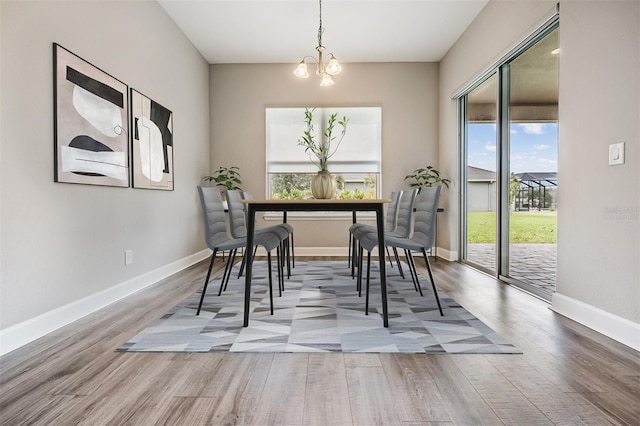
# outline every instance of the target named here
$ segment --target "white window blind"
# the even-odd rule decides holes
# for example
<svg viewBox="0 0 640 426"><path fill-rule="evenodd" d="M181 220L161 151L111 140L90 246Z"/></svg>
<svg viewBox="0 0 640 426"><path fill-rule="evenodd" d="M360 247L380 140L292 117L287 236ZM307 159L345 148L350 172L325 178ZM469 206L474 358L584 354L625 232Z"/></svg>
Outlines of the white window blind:
<svg viewBox="0 0 640 426"><path fill-rule="evenodd" d="M314 135L316 140L321 141L331 113L337 113L340 120L344 115L348 118L347 131L335 154L328 160L328 169L332 174L349 173L366 173L379 175L381 171L381 107L317 107L313 113ZM287 173L315 173L319 169L310 159L303 146L297 144L306 129L305 119L305 108L274 108L266 108L266 154L268 174ZM339 140L342 128L336 124L332 133L337 137L332 143L332 152ZM316 157L310 157L316 162Z"/></svg>

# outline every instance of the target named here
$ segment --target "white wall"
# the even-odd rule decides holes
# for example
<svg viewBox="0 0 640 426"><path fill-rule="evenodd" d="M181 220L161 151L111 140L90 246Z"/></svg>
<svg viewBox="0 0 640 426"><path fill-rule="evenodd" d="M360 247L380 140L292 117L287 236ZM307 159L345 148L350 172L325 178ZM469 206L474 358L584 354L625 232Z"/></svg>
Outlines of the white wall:
<svg viewBox="0 0 640 426"><path fill-rule="evenodd" d="M636 1L568 1L560 3L560 86L558 249L558 283L553 305L555 310L635 347L640 347L640 288L639 173L639 87L640 3ZM440 159L444 173L455 176L458 172L457 114L452 95L516 45L550 14L556 2L517 2L491 1L440 63ZM454 202L450 202L442 244L457 250L459 212ZM608 144L625 140L627 148L627 164L611 168L607 164ZM624 336L616 336L616 329L625 329ZM612 320L608 326L600 324ZM457 179L454 186L459 191Z"/></svg>
<svg viewBox="0 0 640 426"><path fill-rule="evenodd" d="M0 329L4 330L74 304L202 251L204 247L199 209L195 187L209 168L209 119L208 64L156 2L3 1L1 13L1 141L2 159L1 182L2 205L1 218L1 304ZM172 192L53 183L53 91L52 42L58 43L173 111L175 188ZM134 264L124 267L124 252L133 249Z"/></svg>
<svg viewBox="0 0 640 426"><path fill-rule="evenodd" d="M335 86L320 87L318 78L312 76L305 80L299 80L293 74L294 64L269 64L211 65L211 165L213 170L220 166L239 165L243 180L243 189L253 192L256 197L265 196L265 106L382 106L382 194L388 197L391 191L409 187L402 178L417 168L431 164L437 167L438 159L437 137L438 115L438 66L433 63L358 63L343 65L343 72L335 77ZM309 247L308 253L322 254L316 247L342 248L347 254L348 238L347 230L351 221L290 221L294 226L296 248Z"/></svg>

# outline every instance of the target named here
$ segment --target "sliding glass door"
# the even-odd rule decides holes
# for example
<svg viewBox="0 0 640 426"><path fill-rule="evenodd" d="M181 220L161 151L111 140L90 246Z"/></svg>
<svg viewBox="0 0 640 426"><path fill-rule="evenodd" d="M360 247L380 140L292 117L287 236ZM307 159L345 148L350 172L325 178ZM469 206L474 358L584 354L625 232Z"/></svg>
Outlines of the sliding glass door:
<svg viewBox="0 0 640 426"><path fill-rule="evenodd" d="M556 274L557 197L558 177L557 162L558 140L558 25L556 21L543 30L475 84L459 99L462 152L462 196L461 245L462 261L549 300L555 290Z"/></svg>

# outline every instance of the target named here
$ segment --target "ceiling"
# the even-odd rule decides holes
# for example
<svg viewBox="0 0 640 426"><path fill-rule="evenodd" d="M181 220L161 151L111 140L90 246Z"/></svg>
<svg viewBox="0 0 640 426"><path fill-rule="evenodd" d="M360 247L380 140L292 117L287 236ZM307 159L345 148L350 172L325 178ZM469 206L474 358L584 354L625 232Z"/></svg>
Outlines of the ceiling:
<svg viewBox="0 0 640 426"><path fill-rule="evenodd" d="M439 62L489 0L324 0L322 4L322 22L325 30L321 38L327 52L334 53L340 62ZM304 55L316 55L319 20L319 3L315 0L157 0L210 64L241 63L298 63Z"/></svg>

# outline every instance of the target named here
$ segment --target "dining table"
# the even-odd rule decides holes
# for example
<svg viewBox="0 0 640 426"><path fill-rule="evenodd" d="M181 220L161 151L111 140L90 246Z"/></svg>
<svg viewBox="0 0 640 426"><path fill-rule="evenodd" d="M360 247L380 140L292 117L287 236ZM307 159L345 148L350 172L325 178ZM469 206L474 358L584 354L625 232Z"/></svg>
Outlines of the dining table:
<svg viewBox="0 0 640 426"><path fill-rule="evenodd" d="M378 241L384 241L384 205L390 203L391 199L308 199L286 200L264 199L248 199L242 201L246 206L247 247L253 247L255 227L255 217L257 212L333 212L337 211L348 212L375 212ZM244 308L244 327L248 327L249 323L253 254L253 250L246 250ZM380 279L382 306L383 326L388 328L387 290L385 260L385 256L379 255L379 261Z"/></svg>

